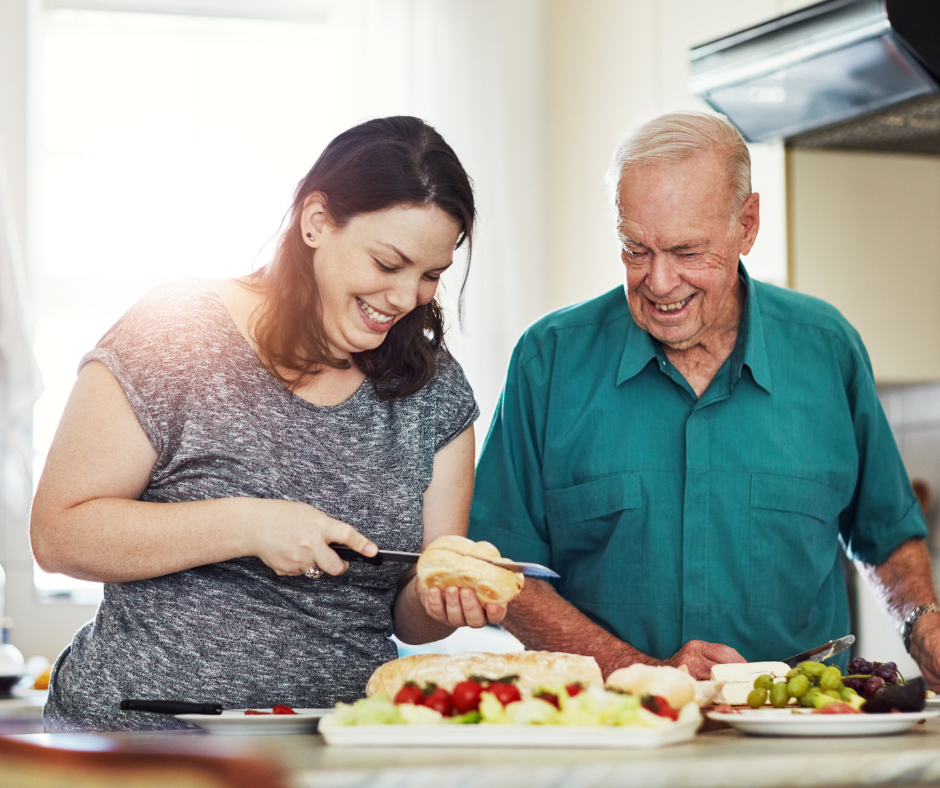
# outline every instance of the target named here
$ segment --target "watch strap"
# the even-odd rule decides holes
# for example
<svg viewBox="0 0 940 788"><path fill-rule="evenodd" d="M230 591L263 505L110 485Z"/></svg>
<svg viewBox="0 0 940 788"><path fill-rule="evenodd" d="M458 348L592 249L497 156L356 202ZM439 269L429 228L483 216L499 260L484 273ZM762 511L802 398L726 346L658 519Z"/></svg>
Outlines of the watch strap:
<svg viewBox="0 0 940 788"><path fill-rule="evenodd" d="M902 640L906 651L910 654L910 641L913 628L917 620L923 615L927 613L940 613L940 605L933 603L926 603L918 606L911 612L903 623L902 632Z"/></svg>

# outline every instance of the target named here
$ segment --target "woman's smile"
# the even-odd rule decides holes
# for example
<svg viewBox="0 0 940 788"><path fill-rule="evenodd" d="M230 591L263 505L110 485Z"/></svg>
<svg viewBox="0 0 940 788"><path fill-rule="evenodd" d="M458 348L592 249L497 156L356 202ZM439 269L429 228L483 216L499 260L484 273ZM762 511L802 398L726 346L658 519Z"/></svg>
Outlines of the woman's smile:
<svg viewBox="0 0 940 788"><path fill-rule="evenodd" d="M386 332L391 328L395 321L395 315L389 314L376 309L359 297L355 297L356 302L361 316L366 325L370 330L382 333Z"/></svg>

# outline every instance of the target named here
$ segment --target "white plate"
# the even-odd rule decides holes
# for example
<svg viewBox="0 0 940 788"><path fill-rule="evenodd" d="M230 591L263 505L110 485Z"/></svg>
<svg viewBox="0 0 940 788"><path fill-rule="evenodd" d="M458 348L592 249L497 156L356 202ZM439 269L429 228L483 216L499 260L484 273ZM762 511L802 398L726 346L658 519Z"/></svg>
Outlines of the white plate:
<svg viewBox="0 0 940 788"><path fill-rule="evenodd" d="M708 719L726 723L746 734L760 736L819 737L867 736L893 734L903 732L923 720L940 716L940 711L926 711L913 713L875 714L834 714L826 715L809 713L809 710L774 709L750 710L732 713L707 712Z"/></svg>
<svg viewBox="0 0 940 788"><path fill-rule="evenodd" d="M505 747L642 749L659 747L692 740L702 720L696 719L677 722L665 728L653 729L628 727L511 725L388 725L354 726L336 725L334 716L330 715L321 720L318 731L329 745L345 747Z"/></svg>
<svg viewBox="0 0 940 788"><path fill-rule="evenodd" d="M925 702L925 709L940 709L940 696L936 696L931 698L927 698Z"/></svg>
<svg viewBox="0 0 940 788"><path fill-rule="evenodd" d="M332 711L332 709L298 709L294 715L246 715L244 710L224 710L221 715L184 714L174 715L179 719L192 723L215 733L252 735L263 734L296 734L314 731L320 718ZM257 709L257 711L271 711L271 709Z"/></svg>

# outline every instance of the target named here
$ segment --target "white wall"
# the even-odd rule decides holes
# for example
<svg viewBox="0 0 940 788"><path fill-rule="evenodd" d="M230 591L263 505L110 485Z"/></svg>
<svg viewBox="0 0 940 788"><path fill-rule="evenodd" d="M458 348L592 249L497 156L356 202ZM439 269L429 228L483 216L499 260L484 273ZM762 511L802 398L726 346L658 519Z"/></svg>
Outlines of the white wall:
<svg viewBox="0 0 940 788"><path fill-rule="evenodd" d="M619 255L602 179L622 131L655 115L680 109L707 109L706 105L688 91L688 48L812 3L794 0L724 0L715 3L698 0L548 0L549 35L548 154L549 190L545 224L553 273L547 306L554 308L591 297L622 283ZM753 145L752 150L754 188L762 197L762 225L757 243L746 263L757 277L778 284L786 284L785 167L781 145Z"/></svg>

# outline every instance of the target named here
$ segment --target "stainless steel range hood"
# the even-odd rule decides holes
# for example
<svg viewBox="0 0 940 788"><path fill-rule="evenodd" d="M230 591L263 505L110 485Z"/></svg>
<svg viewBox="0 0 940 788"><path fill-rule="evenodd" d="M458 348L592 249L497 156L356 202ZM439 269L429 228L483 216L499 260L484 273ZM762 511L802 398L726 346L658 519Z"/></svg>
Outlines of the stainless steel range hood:
<svg viewBox="0 0 940 788"><path fill-rule="evenodd" d="M828 0L691 49L690 88L716 110L728 116L750 142L784 138L792 146L940 153L940 0Z"/></svg>

